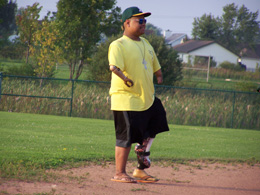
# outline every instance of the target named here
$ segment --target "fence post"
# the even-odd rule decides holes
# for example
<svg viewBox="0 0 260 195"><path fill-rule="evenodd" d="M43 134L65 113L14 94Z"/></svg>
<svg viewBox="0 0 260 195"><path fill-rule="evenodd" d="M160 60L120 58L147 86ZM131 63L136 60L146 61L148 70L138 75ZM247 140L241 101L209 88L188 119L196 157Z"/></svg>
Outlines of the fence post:
<svg viewBox="0 0 260 195"><path fill-rule="evenodd" d="M72 114L73 102L73 98L74 84L74 79L70 80L72 81L72 85L71 94L71 99L70 112L70 116L69 114L70 118Z"/></svg>
<svg viewBox="0 0 260 195"><path fill-rule="evenodd" d="M2 72L0 72L0 100L1 102L1 98L2 90L1 92L2 79Z"/></svg>
<svg viewBox="0 0 260 195"><path fill-rule="evenodd" d="M234 91L233 96L233 101L232 110L231 123L231 128L233 128L234 112L235 104L236 91L235 93Z"/></svg>
<svg viewBox="0 0 260 195"><path fill-rule="evenodd" d="M210 66L211 56L209 56L208 59L208 63L207 76L207 83L209 80L209 76Z"/></svg>

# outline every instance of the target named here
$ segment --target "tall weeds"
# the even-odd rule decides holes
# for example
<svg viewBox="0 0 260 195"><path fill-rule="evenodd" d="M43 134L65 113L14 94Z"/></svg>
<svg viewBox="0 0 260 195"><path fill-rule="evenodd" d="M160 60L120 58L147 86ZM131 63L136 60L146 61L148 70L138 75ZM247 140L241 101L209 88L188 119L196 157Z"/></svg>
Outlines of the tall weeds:
<svg viewBox="0 0 260 195"><path fill-rule="evenodd" d="M211 90L203 90L183 88L171 88L163 86L156 86L156 94L161 100L166 109L168 122L174 124L219 127L227 127L251 129L260 129L260 93L245 93ZM45 80L41 86L39 80L31 79L20 79L8 77L3 79L2 84L2 94L12 94L15 96L5 95L1 95L0 110L2 111L32 113L66 116L70 116L71 106L72 88L72 82L67 80ZM110 98L109 93L110 83L105 83L75 81L73 90L72 113L72 117L79 117L103 119L113 119L112 113L110 109ZM26 95L30 97L23 97L18 95ZM56 97L61 98L69 98L67 99L56 99ZM45 98L39 98L40 95ZM38 96L36 98L30 96Z"/></svg>

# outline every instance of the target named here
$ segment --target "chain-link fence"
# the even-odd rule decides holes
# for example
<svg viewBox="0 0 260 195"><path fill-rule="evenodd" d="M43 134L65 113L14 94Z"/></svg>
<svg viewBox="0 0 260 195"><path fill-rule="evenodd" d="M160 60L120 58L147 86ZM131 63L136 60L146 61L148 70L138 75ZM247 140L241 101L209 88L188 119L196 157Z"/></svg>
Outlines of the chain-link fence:
<svg viewBox="0 0 260 195"><path fill-rule="evenodd" d="M55 115L104 119L112 120L113 116L110 107L110 98L109 94L110 82L103 82L80 80L57 79L49 78L26 77L5 75L0 74L0 90L1 94L0 107L0 111L19 112L27 113L50 114ZM233 128L250 129L260 130L260 93L254 92L244 92L221 90L191 88L168 86L163 86L155 85L156 91L156 96L160 98L166 110L169 124L204 126Z"/></svg>

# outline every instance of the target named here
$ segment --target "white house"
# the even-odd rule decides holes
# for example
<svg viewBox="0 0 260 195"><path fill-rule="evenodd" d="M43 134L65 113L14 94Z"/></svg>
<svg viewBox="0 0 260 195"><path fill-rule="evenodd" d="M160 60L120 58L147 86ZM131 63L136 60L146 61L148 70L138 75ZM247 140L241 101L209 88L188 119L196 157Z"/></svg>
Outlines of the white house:
<svg viewBox="0 0 260 195"><path fill-rule="evenodd" d="M167 34L170 33L166 31L164 34L165 40L168 46L169 44L172 48L173 47L184 42L184 40L188 39L187 38L187 34L179 33Z"/></svg>
<svg viewBox="0 0 260 195"><path fill-rule="evenodd" d="M18 35L12 35L8 37L8 41L12 42L13 43L21 36Z"/></svg>
<svg viewBox="0 0 260 195"><path fill-rule="evenodd" d="M215 42L213 41L212 41L191 40L190 40L186 42L175 46L172 48L177 51L179 54L180 59L182 59L184 63L188 63L189 61L192 65L195 57L196 56L205 57L209 57L209 56L215 61L217 66L223 62L226 61L236 64L238 62L239 56Z"/></svg>
<svg viewBox="0 0 260 195"><path fill-rule="evenodd" d="M255 71L255 69L260 67L260 44L257 44L254 49L246 48L242 49L240 53L241 59L241 63L245 65L248 71Z"/></svg>

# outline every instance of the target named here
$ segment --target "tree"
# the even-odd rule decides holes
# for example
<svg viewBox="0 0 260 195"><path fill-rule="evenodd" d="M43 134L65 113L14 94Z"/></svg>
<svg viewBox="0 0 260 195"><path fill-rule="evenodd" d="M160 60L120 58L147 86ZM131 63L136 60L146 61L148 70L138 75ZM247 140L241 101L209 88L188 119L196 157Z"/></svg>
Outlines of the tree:
<svg viewBox="0 0 260 195"><path fill-rule="evenodd" d="M221 25L220 23L221 28L220 37L221 37L218 41L226 47L229 48L236 44L235 35L236 26L235 22L235 18L237 14L237 6L233 5L235 4L231 4L226 6L223 8L224 13L222 16L221 21Z"/></svg>
<svg viewBox="0 0 260 195"><path fill-rule="evenodd" d="M61 37L64 42L63 45L63 54L62 56L65 62L69 65L70 73L70 79L78 79L82 72L85 64L87 63L87 59L91 56L93 52L97 42L100 40L102 31L108 34L113 34L118 30L105 30L106 25L112 24L112 26L117 26L117 15L118 9L114 8L115 0L101 0L97 1L89 0L60 0L57 5L57 9L56 19L58 23L58 27L61 33Z"/></svg>
<svg viewBox="0 0 260 195"><path fill-rule="evenodd" d="M16 2L14 2L11 0L9 2L6 0L1 0L0 5L0 36L10 35L13 34L16 29L15 16L15 15L17 8Z"/></svg>
<svg viewBox="0 0 260 195"><path fill-rule="evenodd" d="M101 30L106 36L107 37L111 37L111 36L119 34L121 31L122 22L121 21L122 15L120 13L122 8L116 7L105 13L106 14L106 18L103 22L103 29Z"/></svg>
<svg viewBox="0 0 260 195"><path fill-rule="evenodd" d="M201 18L195 18L193 23L193 27L192 34L194 39L207 40L213 40L217 42L231 50L237 53L240 49L246 46L254 46L258 39L260 30L259 23L260 23L257 19L258 15L258 11L254 12L250 12L243 4L240 8L233 3L223 7L224 14L219 18L214 18L213 16L204 14Z"/></svg>
<svg viewBox="0 0 260 195"><path fill-rule="evenodd" d="M243 4L238 10L238 6L237 6L233 3L228 5L223 8L224 13L222 17L222 30L219 41L220 43L234 51L239 52L237 51L241 48L239 47L245 47L249 45L253 46L257 40L259 35L259 21L256 21L258 16L258 11L254 13L250 12Z"/></svg>
<svg viewBox="0 0 260 195"><path fill-rule="evenodd" d="M167 46L163 37L155 35L145 35L144 37L149 41L154 48L156 54L161 65L164 79L164 85L174 85L175 82L182 79L181 64L180 60L179 60L177 52L176 52ZM88 68L88 79L100 81L110 81L111 77L111 72L109 69L109 64L107 54L108 56L108 49L111 42L118 38L122 36L122 34L111 37L99 46L97 51L92 58L90 64Z"/></svg>
<svg viewBox="0 0 260 195"><path fill-rule="evenodd" d="M250 44L254 44L257 39L260 28L259 26L260 22L260 21L256 21L258 17L258 11L254 13L250 12L249 11L243 4L240 9L239 9L237 13L236 24L237 28L235 32L236 41L238 42L242 42L244 44L248 43Z"/></svg>
<svg viewBox="0 0 260 195"><path fill-rule="evenodd" d="M0 8L1 8L5 5L7 4L7 0L0 0Z"/></svg>
<svg viewBox="0 0 260 195"><path fill-rule="evenodd" d="M102 81L110 81L111 79L111 71L109 70L108 53L109 45L115 40L122 36L122 33L119 33L121 34L111 36L104 42L97 46L97 50L96 51L91 58L89 65L87 68L87 77L89 80Z"/></svg>
<svg viewBox="0 0 260 195"><path fill-rule="evenodd" d="M195 18L193 24L193 26L192 35L194 39L207 40L216 40L218 37L219 22L219 18L214 18L211 14L209 15L204 14L201 18Z"/></svg>
<svg viewBox="0 0 260 195"><path fill-rule="evenodd" d="M61 51L59 45L59 35L59 31L56 26L56 22L52 21L44 20L41 25L41 28L36 31L33 36L32 43L30 46L30 51L36 63L35 69L34 70L37 76L40 77L51 77L53 76L56 64L59 60L61 53Z"/></svg>
<svg viewBox="0 0 260 195"><path fill-rule="evenodd" d="M150 30L154 32L154 34L159 35L157 36L162 36L162 32L161 34L162 30L162 29L159 28L150 23L147 23L146 26L146 30L150 31L148 30Z"/></svg>
<svg viewBox="0 0 260 195"><path fill-rule="evenodd" d="M148 35L144 36L150 43L153 47L160 63L163 74L164 81L163 82L164 85L174 85L178 80L179 82L182 78L182 65L177 52L175 51L170 47L169 48L165 42L165 41L164 37L151 34L153 35Z"/></svg>
<svg viewBox="0 0 260 195"><path fill-rule="evenodd" d="M42 8L43 7L38 7L39 5L39 3L35 3L31 6L27 6L27 8L25 9L21 9L21 14L19 15L17 15L16 20L18 26L20 37L21 42L25 44L27 46L26 63L28 63L30 52L29 50L32 43L33 36L35 32L39 29L40 25L38 20L40 16L39 14Z"/></svg>

